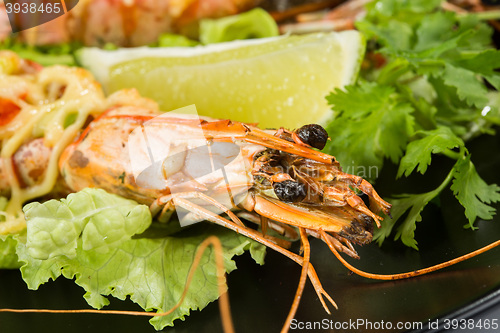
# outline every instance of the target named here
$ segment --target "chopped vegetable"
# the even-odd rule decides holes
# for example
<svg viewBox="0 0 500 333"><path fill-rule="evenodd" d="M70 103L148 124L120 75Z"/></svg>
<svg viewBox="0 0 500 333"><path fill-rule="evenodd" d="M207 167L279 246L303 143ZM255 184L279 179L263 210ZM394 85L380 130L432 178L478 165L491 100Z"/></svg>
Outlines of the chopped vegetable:
<svg viewBox="0 0 500 333"><path fill-rule="evenodd" d="M158 41L158 42L151 45L149 46L154 47L188 47L195 46L199 44L199 42L190 39L184 36L170 33L164 33L159 36ZM114 48L117 49L119 48Z"/></svg>
<svg viewBox="0 0 500 333"><path fill-rule="evenodd" d="M204 44L208 44L238 40L279 36L278 26L269 13L260 8L256 8L247 12L240 14L217 19L205 19L200 22L200 41Z"/></svg>
<svg viewBox="0 0 500 333"><path fill-rule="evenodd" d="M257 8L241 14L229 16L217 19L207 19L201 20L198 34L201 42L204 44L210 44L243 39L259 38L276 36L279 34L277 25L273 19L267 12L259 8ZM77 65L74 55L78 53L77 51L82 47L81 43L74 42L39 46L30 46L16 40L14 36L0 42L0 50L5 49L14 51L23 58L32 60L44 66L57 65L62 65L73 66ZM190 39L182 35L170 33L163 33L158 38L157 42L150 44L149 47L191 47L200 44L198 41ZM107 43L103 45L102 49L107 50L114 50L120 48L112 43Z"/></svg>
<svg viewBox="0 0 500 333"><path fill-rule="evenodd" d="M82 46L78 43L68 43L55 45L37 46L30 46L19 42L12 38L9 38L0 42L0 50L5 49L16 52L20 57L34 61L44 66L59 65L63 65L72 66L76 65L73 52Z"/></svg>

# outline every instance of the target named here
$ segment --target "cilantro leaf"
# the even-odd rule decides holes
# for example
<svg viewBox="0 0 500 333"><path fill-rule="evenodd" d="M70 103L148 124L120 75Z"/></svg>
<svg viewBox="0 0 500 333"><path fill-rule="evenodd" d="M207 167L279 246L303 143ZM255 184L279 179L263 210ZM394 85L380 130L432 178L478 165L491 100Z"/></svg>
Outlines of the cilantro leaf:
<svg viewBox="0 0 500 333"><path fill-rule="evenodd" d="M500 88L500 52L494 48L491 37L494 30L476 14L459 15L441 8L441 1L376 0L368 4L366 17L355 25L369 38L367 56L374 52L380 55L367 58L369 64L361 74L368 82L359 80L355 86L348 87L343 91L335 91L327 98L337 116L327 127L332 139L327 148L350 173L354 173L349 163L365 168L369 166L381 167L385 158L391 159L393 163L399 164L397 177L408 176L415 170L424 175L432 160L432 154L441 154L460 161L467 151L466 141L478 135L495 133L495 124L499 124L499 107L497 102ZM435 191L419 194L405 194L394 199L392 212L394 219L387 219L382 228L375 233L379 244L392 233L398 219L404 220L397 229L396 238L400 238L406 245L416 248L414 233L416 222L421 220L420 211L455 178L453 188L455 195L466 209L465 213L471 225L476 218L491 218L495 210L488 203L498 201L498 186L486 184L477 174L472 164L468 166L463 161L453 167L445 181Z"/></svg>
<svg viewBox="0 0 500 333"><path fill-rule="evenodd" d="M392 20L405 21L410 22L413 24L417 23L421 20L423 16L437 9L443 0L416 0L412 1L390 0L380 0L378 1L373 1L367 4L367 18L380 24Z"/></svg>
<svg viewBox="0 0 500 333"><path fill-rule="evenodd" d="M394 238L394 240L398 240L400 238L405 245L418 250L417 244L418 244L414 237L414 232L416 228L416 222L420 222L422 219L420 213L430 200L435 196L433 192L418 194L404 194L390 200L392 206L391 210L392 218L384 220L382 227L374 231L374 239L380 246L386 238L389 237L397 221L409 210L408 214L404 220L400 225Z"/></svg>
<svg viewBox="0 0 500 333"><path fill-rule="evenodd" d="M471 30L474 33L468 37L463 46L468 48L470 50L478 50L491 49L492 45L492 39L494 31L492 27L479 18L479 16L473 13L466 15L455 16L458 23L454 30L459 34L463 31Z"/></svg>
<svg viewBox="0 0 500 333"><path fill-rule="evenodd" d="M403 194L389 200L392 205L391 212L392 218L386 218L383 222L381 228L374 230L374 239L379 245L382 245L383 241L390 236L396 223L400 222L394 240L400 239L407 246L418 250L417 242L415 238L414 232L416 228L416 223L422 221L421 212L425 207L434 197L438 195L441 190L441 186L437 189L429 192L418 194ZM403 222L398 221L408 212Z"/></svg>
<svg viewBox="0 0 500 333"><path fill-rule="evenodd" d="M372 167L381 168L384 158L388 156L395 164L402 155L408 140L413 131L413 117L411 116L412 108L408 103L404 103L399 100L394 88L373 83L362 82L357 85L346 87L345 92L338 89L327 97L327 101L338 114L336 118L327 128L333 139L326 148L345 166L351 164L368 170Z"/></svg>
<svg viewBox="0 0 500 333"><path fill-rule="evenodd" d="M488 185L479 175L470 159L470 155L468 155L458 161L454 169L454 177L451 189L458 200L465 209L465 214L469 221L469 226L474 229L474 223L477 217L487 220L492 219L497 209L488 205L500 201L500 186L494 184Z"/></svg>
<svg viewBox="0 0 500 333"><path fill-rule="evenodd" d="M368 21L361 21L356 23L356 27L365 34L368 38L376 38L377 41L389 49L393 49L397 48L403 50L410 49L413 31L411 27L408 23L394 20L389 21L389 22L381 24L374 24Z"/></svg>
<svg viewBox="0 0 500 333"><path fill-rule="evenodd" d="M436 11L423 16L419 21L415 22L407 17L381 20L372 22L368 20L358 24L359 29L378 40L384 47L379 51L396 60L405 59L411 65L408 69L420 75L430 75L441 80L447 85L455 88L459 98L471 106L484 107L487 100L485 96L487 89L483 82L484 78L498 90L500 86L500 76L496 70L500 68L498 51L491 48L491 39L484 36L491 36L491 29L474 17L465 19L459 18L455 13L449 12ZM385 2L381 1L377 6ZM391 61L387 67L391 66Z"/></svg>
<svg viewBox="0 0 500 333"><path fill-rule="evenodd" d="M397 219L401 217L399 214L406 212L409 209L408 215L398 228L394 240L398 240L400 238L405 245L418 250L417 244L414 233L416 227L416 223L422 221L421 212L425 207L440 191L435 190L430 192L413 195L402 195L392 201L397 208L396 210L399 216L393 218Z"/></svg>
<svg viewBox="0 0 500 333"><path fill-rule="evenodd" d="M398 171L397 177L401 177L403 174L407 177L412 173L415 168L422 174L426 173L427 168L431 163L431 158L432 154L441 153L454 148L463 147L464 145L463 141L452 132L450 128L441 126L434 130L430 131L420 131L415 134L419 135L420 134L425 136L423 138L413 141L408 144L405 156L401 160Z"/></svg>
<svg viewBox="0 0 500 333"><path fill-rule="evenodd" d="M466 69L454 66L450 64L446 64L441 76L445 84L456 88L457 94L460 99L465 101L472 106L483 107L488 101L486 95L488 91L482 82L479 81L475 73Z"/></svg>
<svg viewBox="0 0 500 333"><path fill-rule="evenodd" d="M449 35L453 30L455 24L454 19L454 14L450 12L438 12L431 15L425 16L421 21L415 33L416 37L416 42L414 48L416 52L436 47L446 40L450 40Z"/></svg>
<svg viewBox="0 0 500 333"><path fill-rule="evenodd" d="M382 224L381 228L374 231L374 238L380 246L386 238L391 234L394 227L399 220L408 212L403 222L401 222L397 230L394 240L400 239L405 245L418 250L417 243L414 233L416 227L416 223L422 221L421 213L425 206L441 192L451 181L453 174L453 168L442 183L435 189L428 192L417 194L401 194L389 200L392 205L391 211L392 217L391 219L385 219Z"/></svg>
<svg viewBox="0 0 500 333"><path fill-rule="evenodd" d="M456 65L461 67L472 72L483 76L489 83L495 87L495 89L500 90L500 77L497 70L500 69L500 50L488 49L463 58L458 60L454 62Z"/></svg>
<svg viewBox="0 0 500 333"><path fill-rule="evenodd" d="M376 85L375 83L362 82L358 85L352 85L346 86L343 90L337 89L326 97L327 101L332 107L334 111L341 113L345 116L355 119L365 116L380 109L382 105L390 99L392 94L394 94L394 88L388 86Z"/></svg>

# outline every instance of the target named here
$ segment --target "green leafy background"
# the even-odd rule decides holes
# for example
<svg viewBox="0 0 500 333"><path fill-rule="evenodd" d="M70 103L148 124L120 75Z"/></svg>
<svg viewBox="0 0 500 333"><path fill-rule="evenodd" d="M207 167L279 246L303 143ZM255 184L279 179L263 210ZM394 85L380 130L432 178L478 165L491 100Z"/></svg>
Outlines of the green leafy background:
<svg viewBox="0 0 500 333"><path fill-rule="evenodd" d="M366 17L355 26L368 37L368 49L364 69L356 83L342 90L337 89L326 98L335 113L335 119L326 127L332 138L326 149L337 158L349 173L366 171L358 175L375 180L378 173L366 172L374 167L380 170L388 160L399 167L397 177L407 177L416 171L424 175L432 161L432 155L440 154L456 161L445 179L432 190L424 193L398 194L388 200L393 204L392 216L385 219L381 229L376 230L374 238L380 244L391 235L408 246L418 249L415 231L423 209L446 188L450 188L462 206L469 223L465 226L474 229L477 218L490 220L497 210L491 205L500 201L500 187L495 184L487 184L477 172L467 146L469 140L482 134L493 134L500 123L500 52L492 43L492 28L482 20L481 14L460 15L442 10L440 0L405 1L401 0L378 0L368 4ZM379 67L370 57L379 57L383 62Z"/></svg>

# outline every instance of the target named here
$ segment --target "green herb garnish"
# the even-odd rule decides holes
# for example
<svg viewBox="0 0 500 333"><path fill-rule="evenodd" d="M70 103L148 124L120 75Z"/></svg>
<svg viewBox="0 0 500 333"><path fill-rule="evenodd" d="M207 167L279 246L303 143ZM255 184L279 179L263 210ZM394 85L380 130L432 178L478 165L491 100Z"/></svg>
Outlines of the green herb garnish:
<svg viewBox="0 0 500 333"><path fill-rule="evenodd" d="M475 228L474 223L477 218L492 219L496 209L490 205L500 201L500 187L494 184L488 185L477 172L466 146L468 140L481 134L494 134L494 126L500 124L500 105L499 101L500 79L500 52L492 46L492 29L473 14L463 15L442 11L439 0L423 1L381 0L369 3L367 16L356 25L369 39L370 53L381 55L386 63L383 67L366 70L356 84L332 92L327 98L336 114L336 118L328 127L329 134L335 138L326 148L348 167L354 165L366 170L374 166L381 169L385 158L400 166L397 177L408 176L415 171L425 174L434 154L442 154L456 161L443 182L431 192L416 194L403 194L391 200L393 219L387 218L381 229L376 231L375 238L380 245L396 228L395 239L400 239L407 245L417 249L417 242L414 237L415 224L421 220L420 213L428 203L446 188L450 188L464 209L468 222L467 227Z"/></svg>

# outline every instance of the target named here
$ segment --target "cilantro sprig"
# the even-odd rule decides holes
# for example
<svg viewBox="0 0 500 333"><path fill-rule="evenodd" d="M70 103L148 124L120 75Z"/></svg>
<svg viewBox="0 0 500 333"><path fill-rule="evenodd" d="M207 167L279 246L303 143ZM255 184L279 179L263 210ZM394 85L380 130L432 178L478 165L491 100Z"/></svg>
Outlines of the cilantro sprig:
<svg viewBox="0 0 500 333"><path fill-rule="evenodd" d="M408 176L415 172L425 174L434 154L441 154L456 161L445 179L432 191L416 194L401 194L388 201L393 204L392 215L375 234L375 239L380 244L394 233L394 239L400 239L405 245L418 249L414 234L417 224L422 218L420 214L427 204L448 187L464 208L468 223L465 227L476 228L474 224L477 218L492 219L496 209L490 205L500 201L500 187L495 184L487 184L478 174L466 145L469 139L482 134L494 134L495 126L500 124L500 51L492 46L492 29L476 15L459 15L441 10L439 0L416 1L380 0L369 3L366 16L356 27L365 34L369 41L369 54L376 54L386 62L381 68L369 67L355 84L336 90L326 97L336 115L327 128L333 139L326 148L346 166L356 166L359 171L383 167L384 160L388 159L399 166L397 177ZM374 174L363 174L369 178Z"/></svg>

